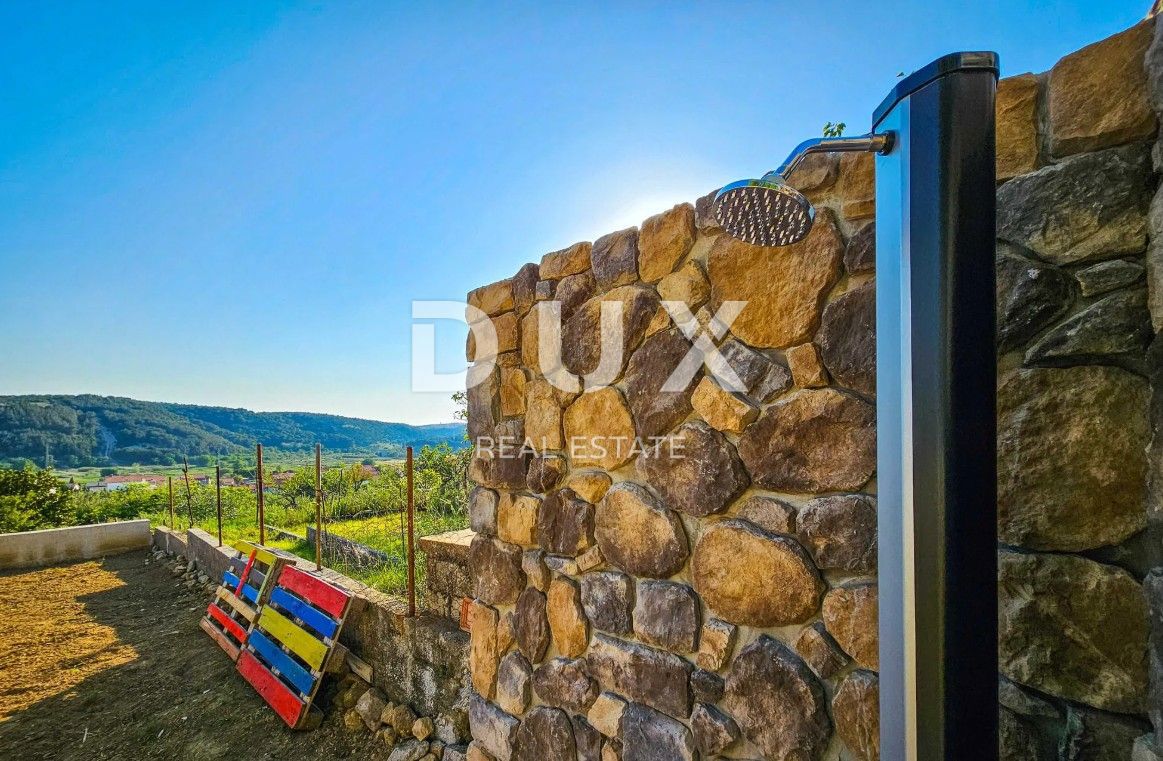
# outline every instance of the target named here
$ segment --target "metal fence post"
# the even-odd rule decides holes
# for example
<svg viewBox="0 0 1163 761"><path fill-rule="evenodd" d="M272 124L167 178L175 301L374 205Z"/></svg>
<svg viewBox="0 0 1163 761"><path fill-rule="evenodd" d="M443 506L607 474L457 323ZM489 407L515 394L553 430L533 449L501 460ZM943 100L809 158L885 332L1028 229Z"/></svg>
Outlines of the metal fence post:
<svg viewBox="0 0 1163 761"><path fill-rule="evenodd" d="M407 580L408 602L408 616L413 618L416 614L415 565L414 534L414 488L413 465L413 448L408 446L406 452L407 506Z"/></svg>
<svg viewBox="0 0 1163 761"><path fill-rule="evenodd" d="M188 528L194 528L194 517L192 503L192 496L189 478L188 458L183 455L183 476L185 488L187 506Z"/></svg>
<svg viewBox="0 0 1163 761"><path fill-rule="evenodd" d="M317 443L315 454L315 491L316 513L316 535L315 540L316 570L321 570L322 536L322 499L321 476L321 445Z"/></svg>
<svg viewBox="0 0 1163 761"><path fill-rule="evenodd" d="M217 530L218 547L223 546L222 511L221 478L221 466L217 463L215 476L216 496Z"/></svg>
<svg viewBox="0 0 1163 761"><path fill-rule="evenodd" d="M257 463L256 476L257 498L257 517L259 536L259 545L265 544L265 514L264 493L263 462L262 445L260 443L256 445L256 457Z"/></svg>

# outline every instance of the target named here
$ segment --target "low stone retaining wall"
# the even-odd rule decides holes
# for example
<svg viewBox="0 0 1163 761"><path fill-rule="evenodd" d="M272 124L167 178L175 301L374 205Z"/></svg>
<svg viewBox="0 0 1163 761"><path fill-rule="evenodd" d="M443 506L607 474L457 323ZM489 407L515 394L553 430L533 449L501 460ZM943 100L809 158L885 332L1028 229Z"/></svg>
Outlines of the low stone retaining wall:
<svg viewBox="0 0 1163 761"><path fill-rule="evenodd" d="M175 531L164 526L158 526L153 529L152 542L153 546L174 555L186 555L187 551L186 533Z"/></svg>
<svg viewBox="0 0 1163 761"><path fill-rule="evenodd" d="M322 534L322 545L325 558L334 558L357 568L364 568L387 565L400 565L405 561L401 558L397 558L358 542L336 535L324 530ZM313 527L307 526L307 539L310 544L315 545L317 530Z"/></svg>
<svg viewBox="0 0 1163 761"><path fill-rule="evenodd" d="M405 600L379 592L333 570L324 568L319 574L331 582L353 592L361 604L359 609L349 616L340 640L374 669L372 684L386 694L392 702L410 704L420 715L435 716L448 715L455 725L466 720L469 691L468 662L469 634L460 630L457 623L443 617L423 614L409 620Z"/></svg>
<svg viewBox="0 0 1163 761"><path fill-rule="evenodd" d="M424 600L425 610L459 621L461 601L465 598L474 596L472 577L470 571L470 545L476 534L470 528L419 538L418 543L425 556L427 593Z"/></svg>
<svg viewBox="0 0 1163 761"><path fill-rule="evenodd" d="M49 529L0 535L0 569L35 567L80 560L84 560L148 548L150 544L149 520L135 520L122 522Z"/></svg>
<svg viewBox="0 0 1163 761"><path fill-rule="evenodd" d="M187 557L196 560L199 571L204 573L217 583L221 582L223 574L230 566L232 560L241 554L228 546L218 547L217 538L200 529L194 528L186 532Z"/></svg>
<svg viewBox="0 0 1163 761"><path fill-rule="evenodd" d="M268 537L280 540L293 541L307 541L305 537L277 527L269 525L265 525L265 529Z"/></svg>
<svg viewBox="0 0 1163 761"><path fill-rule="evenodd" d="M193 562L196 569L207 576L216 584L220 584L224 573L230 566L232 561L236 561L241 554L229 546L217 547L217 538L198 528L189 529L185 532L177 532L160 525L153 530L153 546L174 555L180 555Z"/></svg>

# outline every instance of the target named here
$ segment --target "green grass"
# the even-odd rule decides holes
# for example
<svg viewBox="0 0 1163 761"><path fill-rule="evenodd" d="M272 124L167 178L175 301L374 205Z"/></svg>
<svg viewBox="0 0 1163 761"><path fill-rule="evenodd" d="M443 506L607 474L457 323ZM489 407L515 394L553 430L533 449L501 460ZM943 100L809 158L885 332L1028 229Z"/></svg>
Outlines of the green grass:
<svg viewBox="0 0 1163 761"><path fill-rule="evenodd" d="M328 566L375 588L390 594L405 594L407 589L406 534L400 534L407 517L399 512L384 516L335 522L326 525L325 529L332 533L366 545L399 559L398 563L376 568L359 568L340 562L329 562ZM468 527L467 514L440 515L425 513L416 513L414 528L416 538ZM423 552L417 543L416 582L418 591L425 589L426 565Z"/></svg>

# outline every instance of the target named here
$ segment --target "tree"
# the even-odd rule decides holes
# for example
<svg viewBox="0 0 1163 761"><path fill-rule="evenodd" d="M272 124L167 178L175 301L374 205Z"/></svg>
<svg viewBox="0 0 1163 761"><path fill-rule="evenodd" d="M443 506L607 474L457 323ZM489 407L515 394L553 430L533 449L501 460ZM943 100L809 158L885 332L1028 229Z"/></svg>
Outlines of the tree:
<svg viewBox="0 0 1163 761"><path fill-rule="evenodd" d="M70 519L70 493L50 471L28 468L21 470L0 470L0 533L9 533L65 525Z"/></svg>
<svg viewBox="0 0 1163 761"><path fill-rule="evenodd" d="M273 490L273 494L278 500L282 501L285 509L289 511L296 511L302 506L314 503L315 489L315 475L313 467L300 467L295 470L293 475L276 486Z"/></svg>

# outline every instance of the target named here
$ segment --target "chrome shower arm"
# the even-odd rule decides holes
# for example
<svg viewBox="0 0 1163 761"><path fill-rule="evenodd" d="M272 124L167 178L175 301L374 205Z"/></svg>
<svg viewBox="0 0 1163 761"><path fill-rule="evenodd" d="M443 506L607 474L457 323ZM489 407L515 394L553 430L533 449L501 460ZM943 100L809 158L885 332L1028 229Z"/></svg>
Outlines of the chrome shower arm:
<svg viewBox="0 0 1163 761"><path fill-rule="evenodd" d="M824 137L805 140L796 147L778 169L768 173L767 178L774 174L786 180L803 159L809 154L831 152L869 152L883 154L892 149L892 133L869 133L864 135L852 137Z"/></svg>

